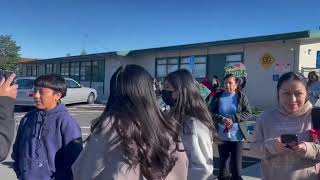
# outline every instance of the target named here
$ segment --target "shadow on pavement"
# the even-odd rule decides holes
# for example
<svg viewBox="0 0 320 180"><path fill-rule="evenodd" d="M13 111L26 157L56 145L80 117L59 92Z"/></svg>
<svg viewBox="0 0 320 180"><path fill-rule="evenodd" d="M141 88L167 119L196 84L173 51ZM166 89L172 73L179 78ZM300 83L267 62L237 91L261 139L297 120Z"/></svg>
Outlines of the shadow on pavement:
<svg viewBox="0 0 320 180"><path fill-rule="evenodd" d="M13 161L4 161L6 162L2 162L1 164L7 166L7 167L12 169L13 167Z"/></svg>
<svg viewBox="0 0 320 180"><path fill-rule="evenodd" d="M244 156L242 158L242 169L244 169L251 166L256 164L260 162L260 159ZM213 174L216 176L218 176L219 170L219 158L214 157L214 169ZM229 158L228 162L229 160L230 160ZM228 164L230 163L226 163Z"/></svg>

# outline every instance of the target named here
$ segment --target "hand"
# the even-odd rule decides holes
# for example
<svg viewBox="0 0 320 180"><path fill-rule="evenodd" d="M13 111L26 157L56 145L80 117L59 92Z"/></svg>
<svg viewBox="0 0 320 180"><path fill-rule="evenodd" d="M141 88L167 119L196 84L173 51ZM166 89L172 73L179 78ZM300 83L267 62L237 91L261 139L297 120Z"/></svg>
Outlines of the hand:
<svg viewBox="0 0 320 180"><path fill-rule="evenodd" d="M11 74L7 79L3 78L1 79L0 84L0 96L5 96L10 97L14 99L16 99L18 85L14 84L15 85L11 85L12 81L13 82L16 75L15 74Z"/></svg>
<svg viewBox="0 0 320 180"><path fill-rule="evenodd" d="M293 146L292 149L293 150L296 152L298 152L300 154L305 155L306 153L307 148L305 143L301 143L296 146Z"/></svg>
<svg viewBox="0 0 320 180"><path fill-rule="evenodd" d="M280 153L284 153L292 150L288 148L287 149L286 145L281 142L280 138L275 138L277 139L273 142L275 143L273 144L276 151L276 152Z"/></svg>
<svg viewBox="0 0 320 180"><path fill-rule="evenodd" d="M233 123L231 119L229 118L223 118L223 122L225 126L229 129L232 127Z"/></svg>

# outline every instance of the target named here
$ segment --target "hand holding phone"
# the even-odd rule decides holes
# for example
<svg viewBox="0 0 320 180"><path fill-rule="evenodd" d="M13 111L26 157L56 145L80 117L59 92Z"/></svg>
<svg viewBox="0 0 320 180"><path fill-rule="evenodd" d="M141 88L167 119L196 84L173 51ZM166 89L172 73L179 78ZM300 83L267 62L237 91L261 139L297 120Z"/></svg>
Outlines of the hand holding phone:
<svg viewBox="0 0 320 180"><path fill-rule="evenodd" d="M280 138L281 138L281 143L282 143L286 145L286 147L290 148L298 145L298 136L295 134L282 134Z"/></svg>
<svg viewBox="0 0 320 180"><path fill-rule="evenodd" d="M14 74L14 72L8 71L0 70L0 81L3 77L5 80L8 80L10 76ZM16 84L16 76L14 76L14 78L10 84L12 84L10 85Z"/></svg>
<svg viewBox="0 0 320 180"><path fill-rule="evenodd" d="M3 78L0 79L0 96L6 96L10 97L14 99L16 98L18 85L16 84L12 85L12 81L13 82L15 78L15 74L13 72L7 79Z"/></svg>

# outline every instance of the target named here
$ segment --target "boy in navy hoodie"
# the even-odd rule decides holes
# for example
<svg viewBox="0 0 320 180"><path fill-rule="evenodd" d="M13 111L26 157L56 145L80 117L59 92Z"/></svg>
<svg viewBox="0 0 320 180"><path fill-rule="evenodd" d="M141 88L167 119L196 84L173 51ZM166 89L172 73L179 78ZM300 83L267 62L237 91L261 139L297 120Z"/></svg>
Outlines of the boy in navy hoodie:
<svg viewBox="0 0 320 180"><path fill-rule="evenodd" d="M64 97L67 91L66 82L62 76L56 75L43 75L35 79L34 84L34 98L36 109L31 111L24 116L20 122L15 142L13 148L12 157L14 161L14 170L17 176L21 180L48 180L52 179L59 180L68 180L72 178L71 166L78 156L82 149L81 140L81 131L79 125L70 115L65 106L59 103L60 99Z"/></svg>

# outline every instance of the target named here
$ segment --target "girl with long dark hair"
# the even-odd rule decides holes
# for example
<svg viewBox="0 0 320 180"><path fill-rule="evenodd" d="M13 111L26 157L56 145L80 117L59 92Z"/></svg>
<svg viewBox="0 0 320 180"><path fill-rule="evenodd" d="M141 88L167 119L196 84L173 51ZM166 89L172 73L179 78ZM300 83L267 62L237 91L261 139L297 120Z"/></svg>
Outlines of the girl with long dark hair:
<svg viewBox="0 0 320 180"><path fill-rule="evenodd" d="M93 132L90 136L86 146L73 166L73 170L74 178L78 180L98 179L129 180L138 180L142 179L155 180L164 180L186 179L187 173L187 158L182 146L179 142L178 135L175 131L177 124L175 121L163 115L157 104L156 97L153 87L152 77L145 69L137 65L127 65L119 68L113 75L110 82L110 96L106 107L103 113L95 122L93 126Z"/></svg>
<svg viewBox="0 0 320 180"><path fill-rule="evenodd" d="M193 180L200 180L211 179L213 171L213 141L216 140L217 134L212 122L212 118L205 101L201 95L196 82L189 71L184 69L180 69L167 75L165 79L165 86L162 92L162 97L165 103L170 106L170 113L179 123L181 125L177 130L181 135L183 144L189 160L188 175L188 179Z"/></svg>

